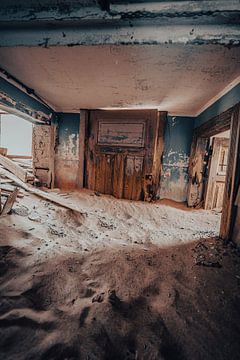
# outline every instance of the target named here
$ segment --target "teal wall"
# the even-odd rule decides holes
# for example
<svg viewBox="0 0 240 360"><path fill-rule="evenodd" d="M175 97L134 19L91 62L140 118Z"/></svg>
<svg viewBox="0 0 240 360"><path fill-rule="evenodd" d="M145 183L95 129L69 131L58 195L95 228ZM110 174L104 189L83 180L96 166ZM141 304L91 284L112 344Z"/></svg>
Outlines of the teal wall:
<svg viewBox="0 0 240 360"><path fill-rule="evenodd" d="M164 141L164 146L160 193L160 198L165 198L181 202L186 201L187 196L188 174L189 159L191 146L194 127L194 118L190 117L176 117L168 116L165 132Z"/></svg>
<svg viewBox="0 0 240 360"><path fill-rule="evenodd" d="M79 183L79 137L80 115L79 113L56 113L57 121L57 142L55 158L55 186L62 188L67 189L77 188Z"/></svg>

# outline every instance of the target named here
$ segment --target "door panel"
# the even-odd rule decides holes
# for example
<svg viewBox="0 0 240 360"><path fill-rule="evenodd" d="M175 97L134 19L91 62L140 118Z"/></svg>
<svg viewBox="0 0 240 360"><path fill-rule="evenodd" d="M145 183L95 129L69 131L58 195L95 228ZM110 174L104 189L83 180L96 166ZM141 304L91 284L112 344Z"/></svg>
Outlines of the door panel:
<svg viewBox="0 0 240 360"><path fill-rule="evenodd" d="M223 197L225 185L227 167L228 153L229 143L229 139L225 138L219 138L215 137L217 138L213 138L212 149L212 154L209 161L209 168L208 179L205 197L205 201L204 208L207 209L222 208L223 202Z"/></svg>
<svg viewBox="0 0 240 360"><path fill-rule="evenodd" d="M103 193L113 195L118 198L123 198L136 200L140 200L150 196L147 192L151 186L147 187L145 185L146 181L153 178L153 167L154 150L156 147L156 141L162 140L162 131L158 131L160 118L156 110L149 110L145 111L91 111L88 127L88 137L86 149L86 187ZM159 161L159 169L154 169L154 172L160 174L160 169L161 165Z"/></svg>

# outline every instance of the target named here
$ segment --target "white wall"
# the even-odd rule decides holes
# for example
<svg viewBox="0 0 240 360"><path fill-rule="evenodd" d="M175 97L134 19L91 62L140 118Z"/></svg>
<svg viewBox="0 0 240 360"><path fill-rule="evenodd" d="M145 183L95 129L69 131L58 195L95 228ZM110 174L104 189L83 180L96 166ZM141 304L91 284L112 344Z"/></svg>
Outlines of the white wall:
<svg viewBox="0 0 240 360"><path fill-rule="evenodd" d="M8 148L8 154L13 155L32 155L32 124L29 122L21 118L14 115L6 114L0 114L1 122L1 129L0 142L0 146Z"/></svg>

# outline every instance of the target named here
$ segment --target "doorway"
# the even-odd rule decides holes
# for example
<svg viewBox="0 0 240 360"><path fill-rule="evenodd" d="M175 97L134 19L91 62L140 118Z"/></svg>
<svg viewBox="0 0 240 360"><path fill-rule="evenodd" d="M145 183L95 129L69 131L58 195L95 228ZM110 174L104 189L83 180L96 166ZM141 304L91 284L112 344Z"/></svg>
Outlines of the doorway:
<svg viewBox="0 0 240 360"><path fill-rule="evenodd" d="M233 107L211 119L205 122L194 130L189 165L189 182L187 202L190 207L212 207L222 205L222 210L220 230L220 237L223 239L229 239L233 231L236 214L236 200L239 183L239 179L238 175L239 171L238 167L239 155L239 136L240 132L239 119L239 103ZM230 131L229 142L225 140L222 132ZM212 137L212 148L208 148ZM215 139L219 136L222 140ZM211 168L211 163L214 164Z"/></svg>

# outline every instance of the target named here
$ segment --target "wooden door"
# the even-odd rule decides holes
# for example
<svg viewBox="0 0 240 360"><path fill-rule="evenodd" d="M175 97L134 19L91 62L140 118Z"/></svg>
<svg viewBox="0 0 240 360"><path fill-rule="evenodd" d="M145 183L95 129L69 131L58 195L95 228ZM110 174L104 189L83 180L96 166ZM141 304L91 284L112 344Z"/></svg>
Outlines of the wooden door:
<svg viewBox="0 0 240 360"><path fill-rule="evenodd" d="M228 155L229 143L229 139L225 138L219 138L215 137L217 138L213 138L212 149L212 154L209 159L208 172L208 178L205 196L204 208L207 209L222 208L223 204L223 197L224 193L226 176L227 168Z"/></svg>
<svg viewBox="0 0 240 360"><path fill-rule="evenodd" d="M160 181L160 160L157 168L155 164L154 150L159 142L159 138L163 138L163 127L159 132L159 123L160 119L156 110L149 110L147 111L91 111L88 125L88 129L86 151L86 176L85 183L87 188L106 194L114 195L115 197L136 200L148 200L152 197Z"/></svg>

